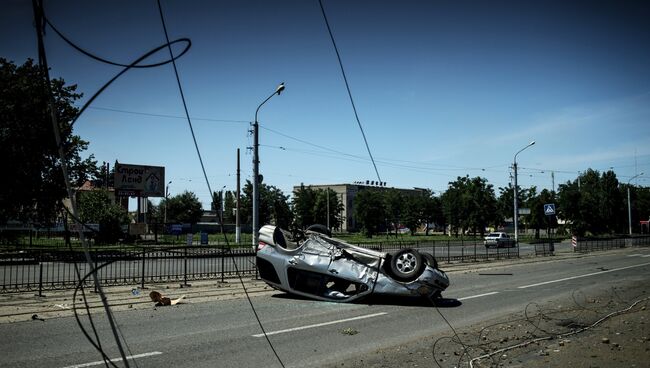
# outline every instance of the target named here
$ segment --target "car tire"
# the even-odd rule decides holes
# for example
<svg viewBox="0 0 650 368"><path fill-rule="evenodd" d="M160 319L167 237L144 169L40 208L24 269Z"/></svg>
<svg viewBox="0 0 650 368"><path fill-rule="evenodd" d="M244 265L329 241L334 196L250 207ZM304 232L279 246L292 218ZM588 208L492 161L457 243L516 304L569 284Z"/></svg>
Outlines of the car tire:
<svg viewBox="0 0 650 368"><path fill-rule="evenodd" d="M402 281L414 281L420 274L424 267L424 263L421 255L418 251L408 248L407 249L403 249L394 254L391 258L390 265L391 271L395 278L396 279Z"/></svg>
<svg viewBox="0 0 650 368"><path fill-rule="evenodd" d="M314 224L309 226L306 230L315 232L331 237L331 230L324 225L320 224Z"/></svg>
<svg viewBox="0 0 650 368"><path fill-rule="evenodd" d="M434 256L428 253L424 253L424 252L420 254L424 260L425 264L435 269L438 269L438 263Z"/></svg>

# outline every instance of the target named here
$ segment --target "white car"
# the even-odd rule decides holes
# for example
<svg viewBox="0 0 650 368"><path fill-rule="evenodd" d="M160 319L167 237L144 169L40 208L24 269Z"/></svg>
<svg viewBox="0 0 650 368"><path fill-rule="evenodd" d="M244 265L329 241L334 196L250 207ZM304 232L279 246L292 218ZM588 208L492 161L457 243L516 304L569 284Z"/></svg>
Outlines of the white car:
<svg viewBox="0 0 650 368"><path fill-rule="evenodd" d="M484 244L486 248L493 247L512 247L516 246L516 241L510 237L507 233L503 232L494 232L488 234L484 239Z"/></svg>
<svg viewBox="0 0 650 368"><path fill-rule="evenodd" d="M266 225L260 229L256 261L261 278L272 287L287 292L315 299L339 302L349 302L374 294L385 294L407 296L421 296L439 298L449 284L448 276L439 268L436 261L432 255L412 249L403 249L395 253L379 252L349 244L341 240L328 236L329 230L321 225L315 225L297 236L272 225Z"/></svg>

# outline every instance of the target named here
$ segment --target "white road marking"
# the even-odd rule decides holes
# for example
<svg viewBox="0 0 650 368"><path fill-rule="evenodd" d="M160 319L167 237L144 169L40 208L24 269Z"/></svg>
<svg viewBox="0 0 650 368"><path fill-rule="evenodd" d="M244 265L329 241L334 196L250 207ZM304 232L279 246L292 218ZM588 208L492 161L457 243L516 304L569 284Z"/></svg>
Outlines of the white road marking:
<svg viewBox="0 0 650 368"><path fill-rule="evenodd" d="M643 255L640 257L645 258L650 257L650 254L646 255Z"/></svg>
<svg viewBox="0 0 650 368"><path fill-rule="evenodd" d="M103 365L106 363L103 361L95 361L97 362L92 362L63 367L64 368L80 368L94 366L99 365ZM126 358L127 360L131 360L139 358L154 356L164 354L161 352L148 352L150 353L145 353L136 355L128 356ZM123 360L122 358L114 358L116 359L111 359L111 362L119 362Z"/></svg>
<svg viewBox="0 0 650 368"><path fill-rule="evenodd" d="M631 255L627 255L627 257L635 257L644 256L644 254L629 254Z"/></svg>
<svg viewBox="0 0 650 368"><path fill-rule="evenodd" d="M366 315L344 319L327 322L310 325L298 327L282 330L270 332L265 333L267 336L296 331L313 328L335 324L351 321L358 320L375 317L388 314L387 312L382 312L378 313ZM263 337L265 334L256 334L252 337Z"/></svg>
<svg viewBox="0 0 650 368"><path fill-rule="evenodd" d="M465 300L487 296L497 294L500 292L490 292L488 293L487 293L476 295L459 298L456 299L460 301Z"/></svg>
<svg viewBox="0 0 650 368"><path fill-rule="evenodd" d="M580 275L570 277L554 280L528 285L517 287L520 289L522 289L534 287L548 284L571 280L586 277L593 276L602 274L612 272L628 269L641 267L645 266L650 265L650 263L644 263L642 264L636 265L607 270L603 271Z"/></svg>

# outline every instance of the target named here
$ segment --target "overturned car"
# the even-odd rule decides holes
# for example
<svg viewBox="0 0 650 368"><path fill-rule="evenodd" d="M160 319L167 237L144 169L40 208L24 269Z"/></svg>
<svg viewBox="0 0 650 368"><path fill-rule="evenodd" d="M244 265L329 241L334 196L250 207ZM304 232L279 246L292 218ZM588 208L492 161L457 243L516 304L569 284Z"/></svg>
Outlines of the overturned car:
<svg viewBox="0 0 650 368"><path fill-rule="evenodd" d="M405 296L441 297L440 293L449 286L449 280L446 274L438 268L437 262L432 255L412 249L403 249L394 253L380 252L352 245L331 237L328 229L321 225L315 225L298 234L293 234L270 224L260 228L257 256L257 264L261 278L272 287L287 292L315 299L339 302L350 302L373 294L383 294Z"/></svg>

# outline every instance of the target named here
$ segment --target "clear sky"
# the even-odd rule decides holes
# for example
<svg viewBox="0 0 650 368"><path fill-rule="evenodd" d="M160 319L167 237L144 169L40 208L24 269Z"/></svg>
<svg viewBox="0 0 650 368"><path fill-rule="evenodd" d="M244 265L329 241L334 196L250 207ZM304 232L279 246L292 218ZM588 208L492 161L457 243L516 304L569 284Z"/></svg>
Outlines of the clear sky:
<svg viewBox="0 0 650 368"><path fill-rule="evenodd" d="M639 172L647 174L636 183L650 186L650 76L650 1L359 1L323 0L359 115L381 177L389 186L429 188L440 193L458 176L484 176L496 189L509 183L514 154L534 139L537 143L518 156L520 186L551 189L551 171L555 172L555 185L577 178L578 172L590 168L602 171L612 168L623 183ZM287 89L260 109L260 169L265 181L289 194L293 185L346 183L377 179L358 128L329 35L317 0L275 1L162 1L170 38L189 37L193 43L190 51L176 62L212 190L236 188L236 149L241 148L242 181L252 176L251 138L249 131L257 107L283 81ZM165 166L171 195L190 189L208 206L210 197L192 141L184 111L170 63L159 68L131 70L108 88L79 120L74 132L90 142L89 151L100 161ZM78 45L107 59L128 63L161 44L165 38L155 1L45 1L46 17ZM61 77L85 94L81 104L121 69L93 61L69 47L48 28L45 40L52 77ZM0 56L21 64L29 57L38 59L31 0L3 0L0 15ZM167 49L149 61L165 59Z"/></svg>

